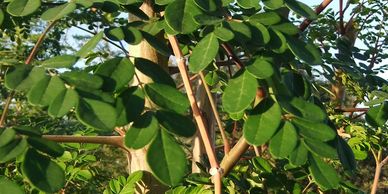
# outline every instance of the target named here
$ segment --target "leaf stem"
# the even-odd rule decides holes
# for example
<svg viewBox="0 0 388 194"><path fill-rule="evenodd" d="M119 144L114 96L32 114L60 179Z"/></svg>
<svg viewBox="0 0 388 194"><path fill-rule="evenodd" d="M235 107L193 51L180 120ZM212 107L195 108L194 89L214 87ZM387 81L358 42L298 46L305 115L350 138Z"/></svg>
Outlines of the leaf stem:
<svg viewBox="0 0 388 194"><path fill-rule="evenodd" d="M178 63L178 67L183 81L188 98L190 102L193 113L194 118L196 121L202 140L204 144L205 150L209 159L210 164L212 168L211 170L214 169L213 180L216 194L221 194L222 189L221 174L215 152L211 143L210 139L205 123L204 119L199 109L192 87L187 70L186 61L179 46L178 39L174 36L168 34L168 38Z"/></svg>
<svg viewBox="0 0 388 194"><path fill-rule="evenodd" d="M203 72L199 72L199 74L207 95L215 118L220 131L224 146L224 150L225 154L229 154L230 149L230 145L224 129L222 125L222 122L220 118L219 113L217 109L217 106L211 92L209 87L206 82L204 77Z"/></svg>

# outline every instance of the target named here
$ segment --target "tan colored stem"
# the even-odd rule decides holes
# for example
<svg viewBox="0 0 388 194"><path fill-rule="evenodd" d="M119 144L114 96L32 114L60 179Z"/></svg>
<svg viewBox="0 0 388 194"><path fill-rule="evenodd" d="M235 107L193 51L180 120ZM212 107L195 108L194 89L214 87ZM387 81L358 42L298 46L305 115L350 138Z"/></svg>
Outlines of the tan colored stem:
<svg viewBox="0 0 388 194"><path fill-rule="evenodd" d="M41 44L42 44L44 39L47 34L56 23L57 21L56 19L55 21L51 22L46 28L40 36L37 41L30 54L27 59L26 58L25 64L30 64L31 62L35 57Z"/></svg>
<svg viewBox="0 0 388 194"><path fill-rule="evenodd" d="M244 137L241 137L237 143L230 151L228 155L224 157L220 165L223 170L224 170L223 175L223 176L227 175L230 171L235 165L239 160L243 154L247 151L250 145L247 142Z"/></svg>
<svg viewBox="0 0 388 194"><path fill-rule="evenodd" d="M123 141L124 137L122 136L81 136L61 135L43 135L42 137L48 140L49 140L62 143L82 143L101 144L110 145L118 147L128 151L128 150L124 145Z"/></svg>
<svg viewBox="0 0 388 194"><path fill-rule="evenodd" d="M215 118L220 131L224 146L224 150L225 154L229 154L230 149L230 145L224 129L222 125L222 122L220 118L219 113L217 109L217 106L212 95L209 87L206 83L205 78L202 71L201 73L200 71L199 75L201 79L206 92L208 98Z"/></svg>
<svg viewBox="0 0 388 194"><path fill-rule="evenodd" d="M193 113L194 118L196 122L204 144L205 150L209 159L210 164L212 168L218 169L219 165L213 148L209 137L205 123L198 106L195 97L187 70L186 61L179 46L178 40L175 36L169 35L168 38L172 47L175 56L178 63L178 67L183 81L188 98L190 102ZM222 184L221 179L221 175L219 171L213 175L213 180L216 194L221 194L221 190Z"/></svg>
<svg viewBox="0 0 388 194"><path fill-rule="evenodd" d="M0 119L0 127L4 127L5 121L8 113L9 107L11 103L14 93L13 91L10 93L9 94L4 105L3 111Z"/></svg>
<svg viewBox="0 0 388 194"><path fill-rule="evenodd" d="M379 179L381 174L382 168L388 161L388 156L387 156L380 162L381 159L377 161L376 160L376 165L374 179L371 189L371 194L376 194L378 187Z"/></svg>
<svg viewBox="0 0 388 194"><path fill-rule="evenodd" d="M319 14L334 0L324 0L315 10L316 13ZM306 19L300 24L299 28L302 32L303 31L310 25L312 21L307 19Z"/></svg>

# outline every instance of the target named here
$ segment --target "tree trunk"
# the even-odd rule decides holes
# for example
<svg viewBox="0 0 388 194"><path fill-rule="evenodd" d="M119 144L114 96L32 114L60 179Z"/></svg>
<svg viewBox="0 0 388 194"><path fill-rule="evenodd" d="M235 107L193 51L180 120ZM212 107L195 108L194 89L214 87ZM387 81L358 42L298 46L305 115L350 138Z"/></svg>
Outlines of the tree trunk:
<svg viewBox="0 0 388 194"><path fill-rule="evenodd" d="M128 160L128 169L129 173L135 172L140 170L145 172L141 183L137 185L136 193L156 193L154 194L164 193L168 188L162 184L152 176L151 171L147 163L146 159L147 147L137 150L132 150L127 154ZM159 65L164 69L168 71L168 58L159 54L156 50L145 41L143 40L139 45L133 45L129 46L129 55L133 57L139 57L150 60ZM139 8L151 18L157 14L153 10L153 0L144 0L143 5ZM151 79L140 72L136 71L138 77L142 83L149 83L153 81ZM129 14L129 22L138 20L139 19ZM150 102L146 102L146 106L150 106ZM137 80L135 79L136 84L137 84ZM160 37L163 38L163 35Z"/></svg>

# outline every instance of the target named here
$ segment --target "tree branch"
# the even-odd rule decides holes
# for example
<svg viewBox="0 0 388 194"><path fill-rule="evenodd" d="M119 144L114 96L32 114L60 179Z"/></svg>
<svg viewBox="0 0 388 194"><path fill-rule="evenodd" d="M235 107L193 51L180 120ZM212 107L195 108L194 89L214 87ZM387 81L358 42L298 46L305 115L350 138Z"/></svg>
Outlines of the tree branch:
<svg viewBox="0 0 388 194"><path fill-rule="evenodd" d="M220 165L221 167L224 171L223 176L226 176L240 159L243 154L247 151L250 145L247 142L244 137L241 137L237 143L233 147L230 151L228 155L223 158Z"/></svg>
<svg viewBox="0 0 388 194"><path fill-rule="evenodd" d="M371 194L376 194L378 187L379 180L382 169L382 168L388 161L388 156L387 156L383 159L385 160L380 161L376 161L376 165L374 178L373 183L371 187ZM379 152L381 153L382 151L380 150Z"/></svg>
<svg viewBox="0 0 388 194"><path fill-rule="evenodd" d="M210 164L212 168L210 172L212 175L216 194L221 194L222 189L221 174L219 169L219 165L213 148L206 128L205 122L202 116L197 103L195 97L188 74L187 70L186 61L183 55L181 50L180 50L178 41L176 37L171 35L168 35L169 42L173 50L175 56L178 63L178 67L183 81L188 98L190 102L193 113L194 118L196 121L207 155L209 159Z"/></svg>
<svg viewBox="0 0 388 194"><path fill-rule="evenodd" d="M43 135L42 137L45 139L56 142L61 143L82 143L101 144L110 145L121 148L126 151L130 151L124 145L124 136L81 136L61 135Z"/></svg>
<svg viewBox="0 0 388 194"><path fill-rule="evenodd" d="M324 0L315 10L316 13L319 14L334 0ZM305 19L300 25L299 28L302 32L303 31L311 24L312 20Z"/></svg>

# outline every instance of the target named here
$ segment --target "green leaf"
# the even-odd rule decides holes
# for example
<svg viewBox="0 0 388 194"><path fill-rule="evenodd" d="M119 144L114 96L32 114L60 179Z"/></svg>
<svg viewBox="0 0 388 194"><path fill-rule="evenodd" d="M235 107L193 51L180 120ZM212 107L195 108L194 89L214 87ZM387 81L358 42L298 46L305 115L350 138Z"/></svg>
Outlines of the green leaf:
<svg viewBox="0 0 388 194"><path fill-rule="evenodd" d="M23 175L29 180L29 182L37 188L42 191L50 193L54 193L60 190L65 184L65 174L61 167L56 163L52 161L47 157L40 154L33 149L29 149L26 154L23 162L21 167Z"/></svg>
<svg viewBox="0 0 388 194"><path fill-rule="evenodd" d="M112 28L108 28L104 30L104 33L106 37L114 41L117 41L124 40L125 36L125 32L123 31L126 30L122 27L110 27Z"/></svg>
<svg viewBox="0 0 388 194"><path fill-rule="evenodd" d="M324 142L322 142L318 140L314 140L304 139L303 142L308 150L317 155L322 157L334 159L338 159L338 156L337 151L335 148Z"/></svg>
<svg viewBox="0 0 388 194"><path fill-rule="evenodd" d="M219 45L218 41L214 33L209 33L211 34L206 35L196 46L193 50L191 55L189 59L189 68L191 72L197 73L203 70L204 69L211 63L218 53Z"/></svg>
<svg viewBox="0 0 388 194"><path fill-rule="evenodd" d="M130 26L126 29L124 30L125 36L124 40L129 44L133 45L137 45L138 44L142 41L143 37L141 31L134 27Z"/></svg>
<svg viewBox="0 0 388 194"><path fill-rule="evenodd" d="M174 111L174 112L183 114L186 113L190 105L190 104L186 96L177 90L177 89L167 85L155 83L145 84L145 90L147 94L147 95L151 100L153 102L160 107L169 110Z"/></svg>
<svg viewBox="0 0 388 194"><path fill-rule="evenodd" d="M13 126L12 128L19 134L30 136L33 136L38 137L42 136L42 134L38 128L36 128L29 126Z"/></svg>
<svg viewBox="0 0 388 194"><path fill-rule="evenodd" d="M47 10L41 15L41 19L47 21L54 21L62 18L71 13L75 10L77 6L76 3L72 2L71 2L60 5L53 8L51 8Z"/></svg>
<svg viewBox="0 0 388 194"><path fill-rule="evenodd" d="M81 98L76 110L76 115L79 121L87 126L98 129L103 130L110 131L114 129L116 122L116 110L110 105L104 102L96 100L84 98Z"/></svg>
<svg viewBox="0 0 388 194"><path fill-rule="evenodd" d="M152 35L146 32L142 31L141 31L144 38L157 52L167 57L169 57L171 55L171 51L169 47L167 46L165 42L164 42Z"/></svg>
<svg viewBox="0 0 388 194"><path fill-rule="evenodd" d="M174 1L175 0L155 0L155 3L158 5L166 5Z"/></svg>
<svg viewBox="0 0 388 194"><path fill-rule="evenodd" d="M135 86L127 89L120 94L117 98L115 108L116 106L117 118L116 125L119 126L123 126L128 124L136 119L143 111L145 102L144 95L143 91L139 88Z"/></svg>
<svg viewBox="0 0 388 194"><path fill-rule="evenodd" d="M99 75L104 79L104 83L102 87L103 90L106 91L111 92L116 91L128 85L128 84L132 79L134 75L135 71L134 65L133 65L131 61L127 58L116 57L105 62L100 65L99 66L95 72L95 74Z"/></svg>
<svg viewBox="0 0 388 194"><path fill-rule="evenodd" d="M0 147L2 147L6 145L11 142L14 138L16 134L14 130L12 128L8 128L3 131L2 132L0 135Z"/></svg>
<svg viewBox="0 0 388 194"><path fill-rule="evenodd" d="M60 55L62 56L57 56L44 61L42 64L43 67L48 68L69 68L73 66L78 60L78 58L77 56L69 55Z"/></svg>
<svg viewBox="0 0 388 194"><path fill-rule="evenodd" d="M163 183L167 185L174 186L180 184L187 172L187 162L185 153L179 144L177 144L173 137L170 134L163 130L161 130L156 137L149 147L147 154L147 161L154 175Z"/></svg>
<svg viewBox="0 0 388 194"><path fill-rule="evenodd" d="M330 127L327 125L323 123L312 121L296 117L292 119L292 123L299 129L299 134L303 136L312 140L326 141L331 140L336 136L336 132Z"/></svg>
<svg viewBox="0 0 388 194"><path fill-rule="evenodd" d="M223 18L218 17L205 14L201 14L194 17L194 18L197 23L201 25L214 25L219 24L223 21L225 20Z"/></svg>
<svg viewBox="0 0 388 194"><path fill-rule="evenodd" d="M227 27L231 30L232 30L235 36L234 39L237 41L244 43L251 41L252 41L252 33L250 28L248 24L247 26L247 23L232 21L228 21L228 23L226 23L225 27Z"/></svg>
<svg viewBox="0 0 388 194"><path fill-rule="evenodd" d="M4 13L2 9L0 9L0 27L3 23L4 19Z"/></svg>
<svg viewBox="0 0 388 194"><path fill-rule="evenodd" d="M368 124L376 128L379 127L383 127L387 121L388 119L388 102L383 102L382 104L378 106L370 107L366 114L366 116L365 118Z"/></svg>
<svg viewBox="0 0 388 194"><path fill-rule="evenodd" d="M4 163L9 161L15 158L23 153L27 147L27 141L23 138L21 139L15 139L10 142L6 145L2 147L0 147L0 163Z"/></svg>
<svg viewBox="0 0 388 194"><path fill-rule="evenodd" d="M268 61L260 57L256 57L249 62L248 63L246 67L247 71L255 77L259 79L265 79L273 75L274 72L272 64Z"/></svg>
<svg viewBox="0 0 388 194"><path fill-rule="evenodd" d="M262 0L263 4L264 2L265 7L266 7L273 10L278 9L283 6L284 2L283 0Z"/></svg>
<svg viewBox="0 0 388 194"><path fill-rule="evenodd" d="M225 111L229 113L236 113L241 112L247 108L248 108L251 103L254 99L256 95L256 90L258 86L257 81L251 74L246 71L243 71L236 77L230 80L227 87L225 89L224 93L222 97L222 104Z"/></svg>
<svg viewBox="0 0 388 194"><path fill-rule="evenodd" d="M158 132L159 128L158 122L153 113L151 112L146 112L137 119L134 122L131 126L126 133L124 142L126 147L135 149L139 149L142 148L151 142L154 138Z"/></svg>
<svg viewBox="0 0 388 194"><path fill-rule="evenodd" d="M290 104L300 112L303 118L308 120L311 121L322 122L326 120L327 116L326 114L321 108L314 104L310 102L308 102L299 97L294 97L290 102Z"/></svg>
<svg viewBox="0 0 388 194"><path fill-rule="evenodd" d="M274 135L278 128L281 122L281 109L279 105L270 98L268 98L263 100L256 106L248 117L243 127L243 134L248 143L254 145L260 145L264 143L270 139Z"/></svg>
<svg viewBox="0 0 388 194"><path fill-rule="evenodd" d="M157 111L156 113L156 117L161 125L168 131L171 133L184 137L190 137L194 135L196 131L196 126L191 119L183 115L168 111Z"/></svg>
<svg viewBox="0 0 388 194"><path fill-rule="evenodd" d="M135 66L137 70L138 70L152 80L152 82L158 83L161 84L169 85L175 88L176 86L174 81L168 73L159 65L147 59L141 58L135 58Z"/></svg>
<svg viewBox="0 0 388 194"><path fill-rule="evenodd" d="M274 25L271 26L271 28L279 31L285 34L290 35L295 35L299 33L300 31L298 27L297 27L293 24L289 22L287 22L283 23Z"/></svg>
<svg viewBox="0 0 388 194"><path fill-rule="evenodd" d="M195 3L198 7L207 12L212 12L216 10L217 9L217 5L215 0L194 0Z"/></svg>
<svg viewBox="0 0 388 194"><path fill-rule="evenodd" d="M195 0L176 0L172 2L165 8L165 16L164 16L166 23L171 29L175 31L183 34L187 34L192 32L197 29L199 25L195 22L194 17L202 13L202 11L197 6L194 1Z"/></svg>
<svg viewBox="0 0 388 194"><path fill-rule="evenodd" d="M30 145L36 149L53 157L59 157L63 155L64 151L65 151L63 147L58 144L58 143L51 141L38 137L29 137L28 136L27 141Z"/></svg>
<svg viewBox="0 0 388 194"><path fill-rule="evenodd" d="M252 42L256 45L263 45L267 44L270 40L270 36L269 32L265 26L257 22L249 22L251 31L252 33L252 40L255 40Z"/></svg>
<svg viewBox="0 0 388 194"><path fill-rule="evenodd" d="M309 164L310 162L309 170L314 180L319 186L319 187L323 189L323 190L334 189L338 188L340 181L340 179L337 174L335 169L329 165L327 164L321 159L315 156L310 155L309 158Z"/></svg>
<svg viewBox="0 0 388 194"><path fill-rule="evenodd" d="M93 50L97 45L99 42L103 37L103 32L99 32L86 43L76 54L76 56L78 56L82 58L86 58L89 53L93 51Z"/></svg>
<svg viewBox="0 0 388 194"><path fill-rule="evenodd" d="M259 1L255 0L237 0L237 4L241 6L241 7L245 9L249 9L253 8L258 9L260 8Z"/></svg>
<svg viewBox="0 0 388 194"><path fill-rule="evenodd" d="M301 142L300 141L298 145L290 155L289 158L290 163L295 166L301 166L305 164L307 160L308 155L308 151L304 144Z"/></svg>
<svg viewBox="0 0 388 194"><path fill-rule="evenodd" d="M256 22L260 23L264 25L271 25L279 23L281 20L281 19L280 15L275 12L271 12L273 11L269 12L264 12L260 13L250 16L249 21L252 22Z"/></svg>
<svg viewBox="0 0 388 194"><path fill-rule="evenodd" d="M298 138L296 131L292 123L286 121L282 128L278 131L270 141L269 146L269 150L272 155L278 158L284 158L291 154L295 147L297 146Z"/></svg>
<svg viewBox="0 0 388 194"><path fill-rule="evenodd" d="M41 5L41 0L14 0L10 2L7 7L7 11L10 15L17 16L26 16L31 14L35 12Z"/></svg>
<svg viewBox="0 0 388 194"><path fill-rule="evenodd" d="M310 65L317 65L322 63L320 52L315 46L309 43L307 44L304 42L296 38L290 36L286 36L287 42L288 47L297 58L305 62Z"/></svg>
<svg viewBox="0 0 388 194"><path fill-rule="evenodd" d="M44 107L50 105L55 98L65 90L66 90L65 86L62 80L57 76L53 76L49 77L46 77L38 82L29 92L28 95L28 101L33 105L41 106Z"/></svg>
<svg viewBox="0 0 388 194"><path fill-rule="evenodd" d="M217 38L225 42L232 40L234 37L234 33L230 30L226 28L222 27L219 27L215 28L215 29L213 33L217 36Z"/></svg>
<svg viewBox="0 0 388 194"><path fill-rule="evenodd" d="M345 140L341 138L337 138L337 150L339 158L344 169L353 172L356 170L357 166L357 165L354 154L351 148Z"/></svg>
<svg viewBox="0 0 388 194"><path fill-rule="evenodd" d="M269 29L269 33L271 38L269 44L268 42L269 47L274 51L272 52L279 53L284 53L287 49L287 42L286 38L282 33L278 31L273 29Z"/></svg>
<svg viewBox="0 0 388 194"><path fill-rule="evenodd" d="M2 176L0 176L0 183L1 193L4 194L23 194L25 193L19 185L9 180Z"/></svg>
<svg viewBox="0 0 388 194"><path fill-rule="evenodd" d="M314 20L317 18L317 14L307 5L299 1L295 0L284 0L286 4L286 6L297 14L306 18L310 20Z"/></svg>
<svg viewBox="0 0 388 194"><path fill-rule="evenodd" d="M88 73L84 71L80 71L74 70L76 71L70 71L60 74L60 77L70 85L74 86L83 90L94 89L98 89L102 87L103 85L103 79L99 76Z"/></svg>
<svg viewBox="0 0 388 194"><path fill-rule="evenodd" d="M79 97L77 92L73 89L67 88L68 89L62 91L56 98L54 98L50 105L48 109L48 114L53 117L56 118L64 116L66 114L74 107L78 104Z"/></svg>
<svg viewBox="0 0 388 194"><path fill-rule="evenodd" d="M31 67L26 65L17 65L12 67L11 67L7 70L4 83L7 88L11 90L16 89L28 76L31 70Z"/></svg>

